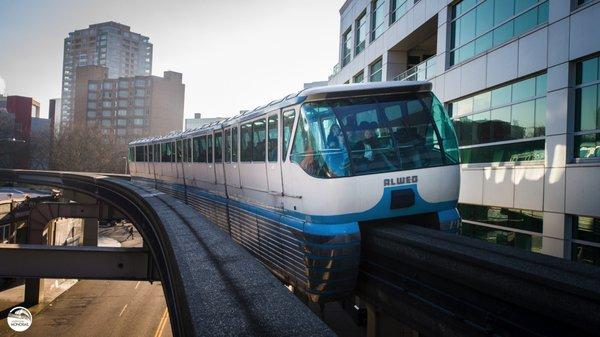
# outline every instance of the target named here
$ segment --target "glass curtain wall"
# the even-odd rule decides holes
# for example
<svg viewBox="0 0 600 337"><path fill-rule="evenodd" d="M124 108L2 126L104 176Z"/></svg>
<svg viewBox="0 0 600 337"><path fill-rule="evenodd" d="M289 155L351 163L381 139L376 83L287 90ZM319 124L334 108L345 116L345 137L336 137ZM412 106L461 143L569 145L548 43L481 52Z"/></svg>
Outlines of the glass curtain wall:
<svg viewBox="0 0 600 337"><path fill-rule="evenodd" d="M461 163L477 163L544 160L546 105L546 74L541 74L490 90L450 103L449 110L454 119L455 127L459 141L461 156Z"/></svg>
<svg viewBox="0 0 600 337"><path fill-rule="evenodd" d="M548 21L548 1L544 0L463 0L452 6L450 65L462 62L503 43Z"/></svg>

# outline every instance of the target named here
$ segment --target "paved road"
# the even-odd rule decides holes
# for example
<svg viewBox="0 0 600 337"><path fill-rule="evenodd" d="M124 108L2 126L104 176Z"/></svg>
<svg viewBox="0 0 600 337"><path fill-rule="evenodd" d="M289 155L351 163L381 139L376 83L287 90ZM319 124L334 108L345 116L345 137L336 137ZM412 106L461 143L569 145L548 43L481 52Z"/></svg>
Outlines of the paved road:
<svg viewBox="0 0 600 337"><path fill-rule="evenodd" d="M13 337L29 336L36 337L67 336L84 336L89 337L102 336L123 337L150 336L163 337L172 336L165 302L161 286L159 282L152 284L145 282L119 281L102 281L82 280L60 296L48 306L34 316L33 323L29 329L22 333L12 333L6 327L6 320L1 321L2 327L0 334Z"/></svg>

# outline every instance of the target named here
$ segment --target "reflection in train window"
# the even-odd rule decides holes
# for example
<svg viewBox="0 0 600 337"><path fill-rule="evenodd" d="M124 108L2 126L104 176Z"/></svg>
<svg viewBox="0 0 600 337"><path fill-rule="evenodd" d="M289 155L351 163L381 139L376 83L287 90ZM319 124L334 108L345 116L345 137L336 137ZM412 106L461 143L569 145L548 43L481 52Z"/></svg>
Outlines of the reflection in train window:
<svg viewBox="0 0 600 337"><path fill-rule="evenodd" d="M283 160L286 161L287 157L288 148L289 142L291 136L295 115L295 110L290 110L283 112L283 127L282 134L283 132L282 154Z"/></svg>
<svg viewBox="0 0 600 337"><path fill-rule="evenodd" d="M234 127L232 130L232 162L237 162L238 160L238 131L237 127Z"/></svg>
<svg viewBox="0 0 600 337"><path fill-rule="evenodd" d="M258 120L254 121L252 131L252 162L265 162L265 151L266 129L266 125L265 120Z"/></svg>
<svg viewBox="0 0 600 337"><path fill-rule="evenodd" d="M225 132L225 157L224 161L227 162L231 162L231 129L227 129Z"/></svg>
<svg viewBox="0 0 600 337"><path fill-rule="evenodd" d="M278 115L273 115L268 118L268 162L277 162L278 146Z"/></svg>
<svg viewBox="0 0 600 337"><path fill-rule="evenodd" d="M161 144L162 154L162 162L174 162L175 157L174 152L174 143L172 142L167 142L169 143L165 143Z"/></svg>
<svg viewBox="0 0 600 337"><path fill-rule="evenodd" d="M309 174L316 177L330 178L373 173L407 170L445 165L458 163L458 153L455 134L441 103L430 93L418 93L380 97L343 99L306 103L301 108L302 113L298 121L292 152L291 160L299 165Z"/></svg>
<svg viewBox="0 0 600 337"><path fill-rule="evenodd" d="M136 149L136 162L143 162L144 160L144 155L143 146L137 146Z"/></svg>
<svg viewBox="0 0 600 337"><path fill-rule="evenodd" d="M147 149L148 153L148 160L149 162L153 162L154 161L153 158L153 145L148 145Z"/></svg>
<svg viewBox="0 0 600 337"><path fill-rule="evenodd" d="M194 137L192 143L193 141L193 161L196 162L205 162L206 159L205 152L203 152L202 147L201 138L205 138L203 137Z"/></svg>
<svg viewBox="0 0 600 337"><path fill-rule="evenodd" d="M252 123L247 123L241 126L241 162L248 162L252 161Z"/></svg>
<svg viewBox="0 0 600 337"><path fill-rule="evenodd" d="M176 143L176 162L182 162L183 154L183 145L181 140L178 140Z"/></svg>
<svg viewBox="0 0 600 337"><path fill-rule="evenodd" d="M223 151L222 142L222 132L219 132L215 133L215 162L219 163L222 162Z"/></svg>
<svg viewBox="0 0 600 337"><path fill-rule="evenodd" d="M160 144L154 144L154 156L155 162L159 162L161 161L161 157Z"/></svg>
<svg viewBox="0 0 600 337"><path fill-rule="evenodd" d="M192 154L191 143L191 139L184 139L184 145L185 161L188 162L192 162Z"/></svg>
<svg viewBox="0 0 600 337"><path fill-rule="evenodd" d="M207 137L207 141L208 147L207 145L208 157L208 163L213 163L213 144L212 135L208 135Z"/></svg>

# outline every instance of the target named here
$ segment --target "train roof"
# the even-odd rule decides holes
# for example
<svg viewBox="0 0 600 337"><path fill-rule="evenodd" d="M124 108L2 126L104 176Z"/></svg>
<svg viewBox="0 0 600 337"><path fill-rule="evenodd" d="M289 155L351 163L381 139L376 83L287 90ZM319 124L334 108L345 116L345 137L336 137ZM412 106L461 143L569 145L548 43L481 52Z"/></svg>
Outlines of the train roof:
<svg viewBox="0 0 600 337"><path fill-rule="evenodd" d="M431 90L431 83L420 81L391 81L389 82L377 82L346 84L314 87L302 90L288 95L278 100L274 100L269 103L241 113L221 121L205 124L197 128L180 131L172 131L165 135L148 137L134 140L128 145L151 144L172 139L179 139L189 135L198 135L203 133L207 130L220 129L236 123L250 120L269 112L301 103L307 101L346 97L358 95L369 95L406 92L418 92Z"/></svg>

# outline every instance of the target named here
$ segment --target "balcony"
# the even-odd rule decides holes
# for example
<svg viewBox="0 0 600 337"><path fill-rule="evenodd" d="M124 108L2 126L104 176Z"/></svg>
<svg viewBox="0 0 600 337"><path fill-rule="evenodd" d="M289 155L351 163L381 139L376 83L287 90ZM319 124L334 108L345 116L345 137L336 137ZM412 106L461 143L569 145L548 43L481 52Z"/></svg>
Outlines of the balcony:
<svg viewBox="0 0 600 337"><path fill-rule="evenodd" d="M425 81L432 77L436 75L435 71L436 59L434 55L419 64L411 68L400 74L393 79L395 81Z"/></svg>

